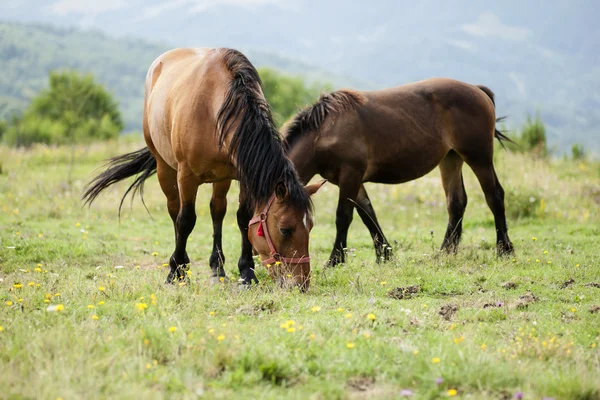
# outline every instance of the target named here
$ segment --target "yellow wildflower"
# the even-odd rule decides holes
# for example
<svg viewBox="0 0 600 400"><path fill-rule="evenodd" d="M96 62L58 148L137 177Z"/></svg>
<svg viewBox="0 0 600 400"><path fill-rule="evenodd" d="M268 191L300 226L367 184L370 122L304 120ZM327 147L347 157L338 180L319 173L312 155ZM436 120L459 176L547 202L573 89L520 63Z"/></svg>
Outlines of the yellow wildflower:
<svg viewBox="0 0 600 400"><path fill-rule="evenodd" d="M148 308L148 307L147 303L136 303L136 305L135 306L139 313L140 312L141 312Z"/></svg>
<svg viewBox="0 0 600 400"><path fill-rule="evenodd" d="M20 283L15 283L14 286L14 288L18 289L22 288L23 285Z"/></svg>
<svg viewBox="0 0 600 400"><path fill-rule="evenodd" d="M98 316L94 314L91 318L94 320L98 320L100 318Z"/></svg>
<svg viewBox="0 0 600 400"><path fill-rule="evenodd" d="M99 289L98 290L102 292L105 292L106 288L102 286L101 286L97 288Z"/></svg>
<svg viewBox="0 0 600 400"><path fill-rule="evenodd" d="M311 308L312 312L319 312L321 309L321 307L319 306L314 306Z"/></svg>
<svg viewBox="0 0 600 400"><path fill-rule="evenodd" d="M98 305L102 305L105 304L105 301L100 301L99 300Z"/></svg>
<svg viewBox="0 0 600 400"><path fill-rule="evenodd" d="M346 345L347 348L350 349L354 348L355 347L355 343L351 342L347 342Z"/></svg>
<svg viewBox="0 0 600 400"><path fill-rule="evenodd" d="M210 312L209 313L210 316L214 316L217 314L213 311L212 311Z"/></svg>
<svg viewBox="0 0 600 400"><path fill-rule="evenodd" d="M485 343L481 345L481 349L485 351L487 349L487 345Z"/></svg>
<svg viewBox="0 0 600 400"><path fill-rule="evenodd" d="M0 332L4 331L3 330L3 328L1 325L0 327Z"/></svg>
<svg viewBox="0 0 600 400"><path fill-rule="evenodd" d="M375 314L371 313L370 312L367 316L368 319L374 321L376 318Z"/></svg>
<svg viewBox="0 0 600 400"><path fill-rule="evenodd" d="M532 237L533 242L534 241L537 241L537 238L536 237Z"/></svg>
<svg viewBox="0 0 600 400"><path fill-rule="evenodd" d="M33 270L36 272L41 273L42 271L42 269L38 267Z"/></svg>
<svg viewBox="0 0 600 400"><path fill-rule="evenodd" d="M455 389L449 389L447 392L447 393L449 397L453 397L457 395L458 393L459 392Z"/></svg>
<svg viewBox="0 0 600 400"><path fill-rule="evenodd" d="M311 333L309 336L309 338L310 340L314 340L316 337L316 335Z"/></svg>
<svg viewBox="0 0 600 400"><path fill-rule="evenodd" d="M352 317L352 313L347 313L345 316L346 319L348 319Z"/></svg>
<svg viewBox="0 0 600 400"><path fill-rule="evenodd" d="M385 281L381 281L380 284L381 285L383 286L387 284L387 282Z"/></svg>
<svg viewBox="0 0 600 400"><path fill-rule="evenodd" d="M173 326L172 326L168 328L168 331L172 333L176 332L177 331L177 327Z"/></svg>
<svg viewBox="0 0 600 400"><path fill-rule="evenodd" d="M29 282L28 285L30 287L32 287L36 285L35 282Z"/></svg>
<svg viewBox="0 0 600 400"><path fill-rule="evenodd" d="M157 299L155 294L151 294L150 296L151 302L152 305L156 305L157 303Z"/></svg>
<svg viewBox="0 0 600 400"><path fill-rule="evenodd" d="M220 343L222 341L227 337L224 337L226 336L222 334L218 336L217 339Z"/></svg>
<svg viewBox="0 0 600 400"><path fill-rule="evenodd" d="M155 257L158 256L158 252L153 252L152 255L153 256Z"/></svg>
<svg viewBox="0 0 600 400"><path fill-rule="evenodd" d="M5 305L6 304L8 306L12 306L13 304L13 302L11 301L6 301Z"/></svg>
<svg viewBox="0 0 600 400"><path fill-rule="evenodd" d="M290 328L287 328L287 332L292 333L296 331L296 328L292 327L288 327Z"/></svg>
<svg viewBox="0 0 600 400"><path fill-rule="evenodd" d="M433 358L432 359L432 363L436 364L441 362L440 358L436 357L435 357Z"/></svg>
<svg viewBox="0 0 600 400"><path fill-rule="evenodd" d="M418 355L419 354L419 350L414 350L413 353L414 355Z"/></svg>
<svg viewBox="0 0 600 400"><path fill-rule="evenodd" d="M337 311L339 312L343 312L344 310L344 308L338 308Z"/></svg>

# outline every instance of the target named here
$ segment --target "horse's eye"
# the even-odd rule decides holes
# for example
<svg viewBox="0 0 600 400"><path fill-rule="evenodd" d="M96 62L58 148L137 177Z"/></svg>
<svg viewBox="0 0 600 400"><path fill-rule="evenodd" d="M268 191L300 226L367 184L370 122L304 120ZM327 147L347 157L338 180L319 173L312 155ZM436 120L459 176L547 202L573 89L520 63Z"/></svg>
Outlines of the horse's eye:
<svg viewBox="0 0 600 400"><path fill-rule="evenodd" d="M289 228L280 228L281 235L282 234L284 237L288 237L292 235L293 231L293 229Z"/></svg>

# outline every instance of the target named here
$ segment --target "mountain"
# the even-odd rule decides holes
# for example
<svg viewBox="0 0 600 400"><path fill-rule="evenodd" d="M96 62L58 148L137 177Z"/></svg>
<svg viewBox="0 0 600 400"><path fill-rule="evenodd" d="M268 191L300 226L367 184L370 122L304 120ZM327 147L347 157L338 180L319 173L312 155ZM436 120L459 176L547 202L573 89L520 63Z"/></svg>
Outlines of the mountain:
<svg viewBox="0 0 600 400"><path fill-rule="evenodd" d="M83 30L72 28L59 28L49 25L0 22L0 104L0 118L7 118L14 113L18 113L24 110L35 95L48 84L48 72L57 69L71 69L92 74L116 96L126 124L126 130L141 130L144 83L147 70L153 60L159 55L173 46L132 38L114 38L96 30ZM331 82L339 86L351 85L359 81L333 74L300 61L262 51L248 51L247 55L255 65L272 67L293 74L301 75L311 81Z"/></svg>
<svg viewBox="0 0 600 400"><path fill-rule="evenodd" d="M287 60L299 60L304 64L294 63L297 72L308 66L349 78L348 83L360 90L387 87L435 76L446 76L491 87L496 94L499 115L509 115L509 123L516 128L531 113L539 112L548 126L550 143L560 148L577 141L600 152L600 46L599 9L595 0L584 0L476 2L468 0L433 1L377 0L366 3L335 0L316 2L308 0L105 0L14 0L0 5L0 14L6 19L28 22L44 22L56 25L101 30L113 37L137 37L174 46L225 46L281 56Z"/></svg>

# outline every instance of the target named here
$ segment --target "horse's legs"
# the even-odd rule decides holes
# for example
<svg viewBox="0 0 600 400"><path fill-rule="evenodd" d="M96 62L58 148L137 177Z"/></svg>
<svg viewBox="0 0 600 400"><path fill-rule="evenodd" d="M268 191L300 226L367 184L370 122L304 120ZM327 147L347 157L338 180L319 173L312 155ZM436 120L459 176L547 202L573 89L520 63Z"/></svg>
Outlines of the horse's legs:
<svg viewBox="0 0 600 400"><path fill-rule="evenodd" d="M222 232L223 220L225 216L227 208L227 200L226 196L229 190L231 184L231 180L221 182L213 183L213 190L210 205L210 211L213 224L213 247L209 262L212 272L212 276L211 280L222 278L227 278L223 267L225 261L225 257L222 250Z"/></svg>
<svg viewBox="0 0 600 400"><path fill-rule="evenodd" d="M479 181L485 195L486 201L494 216L497 235L497 250L499 256L506 255L514 253L514 248L508 236L505 214L504 195L504 191L497 177L493 164L491 160L485 162L477 161L470 161L468 158L466 161L473 170Z"/></svg>
<svg viewBox="0 0 600 400"><path fill-rule="evenodd" d="M391 247L385 237L379 224L374 209L363 184L361 186L356 199L357 205L356 209L365 226L368 228L372 238L376 252L377 262L385 261L389 260L391 253Z"/></svg>
<svg viewBox="0 0 600 400"><path fill-rule="evenodd" d="M179 168L177 175L177 179L179 191L180 207L176 220L176 246L173 254L170 260L170 267L171 269L166 282L171 283L177 280L185 280L189 262L186 252L187 240L195 225L196 220L195 203L198 186L199 186L197 178L186 168Z"/></svg>
<svg viewBox="0 0 600 400"><path fill-rule="evenodd" d="M240 282L248 285L253 282L258 283L258 280L255 275L254 270L254 262L252 256L252 246L248 237L248 224L252 216L252 213L244 202L240 201L239 208L237 212L237 220L239 229L241 233L242 244L241 253L238 263L238 267L240 272Z"/></svg>
<svg viewBox="0 0 600 400"><path fill-rule="evenodd" d="M333 249L329 258L328 265L333 266L345 262L345 249L347 246L347 238L348 230L353 218L354 205L360 189L362 177L357 171L345 169L340 174L339 185L339 197L336 215L336 236Z"/></svg>
<svg viewBox="0 0 600 400"><path fill-rule="evenodd" d="M450 252L456 252L462 233L462 223L464 214L467 204L467 195L464 186L462 172L463 160L455 151L451 150L442 161L439 166L441 173L442 182L446 197L447 209L449 217L446 233L442 244L441 249Z"/></svg>

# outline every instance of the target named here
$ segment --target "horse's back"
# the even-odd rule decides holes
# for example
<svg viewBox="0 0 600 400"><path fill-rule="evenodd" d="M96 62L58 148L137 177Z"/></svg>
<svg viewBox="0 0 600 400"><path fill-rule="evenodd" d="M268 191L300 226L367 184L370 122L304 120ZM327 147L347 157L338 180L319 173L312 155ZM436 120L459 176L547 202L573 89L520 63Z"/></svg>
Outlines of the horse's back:
<svg viewBox="0 0 600 400"><path fill-rule="evenodd" d="M203 132L207 131L204 126L214 125L214 111L223 95L226 82L223 78L218 49L206 48L181 48L165 52L154 61L148 71L146 79L145 114L146 140L153 153L160 155L172 168L177 169L178 162L184 159L183 149L190 146L194 140L203 139ZM197 132L196 138L192 137L187 132L192 130Z"/></svg>
<svg viewBox="0 0 600 400"><path fill-rule="evenodd" d="M364 180L388 183L398 183L418 178L435 168L451 148L472 152L474 147L487 150L492 145L495 116L493 101L483 90L474 85L446 78L434 78L387 89L363 92L367 100L352 113L346 113L327 122L320 134L319 141L328 159L344 158L364 172Z"/></svg>

